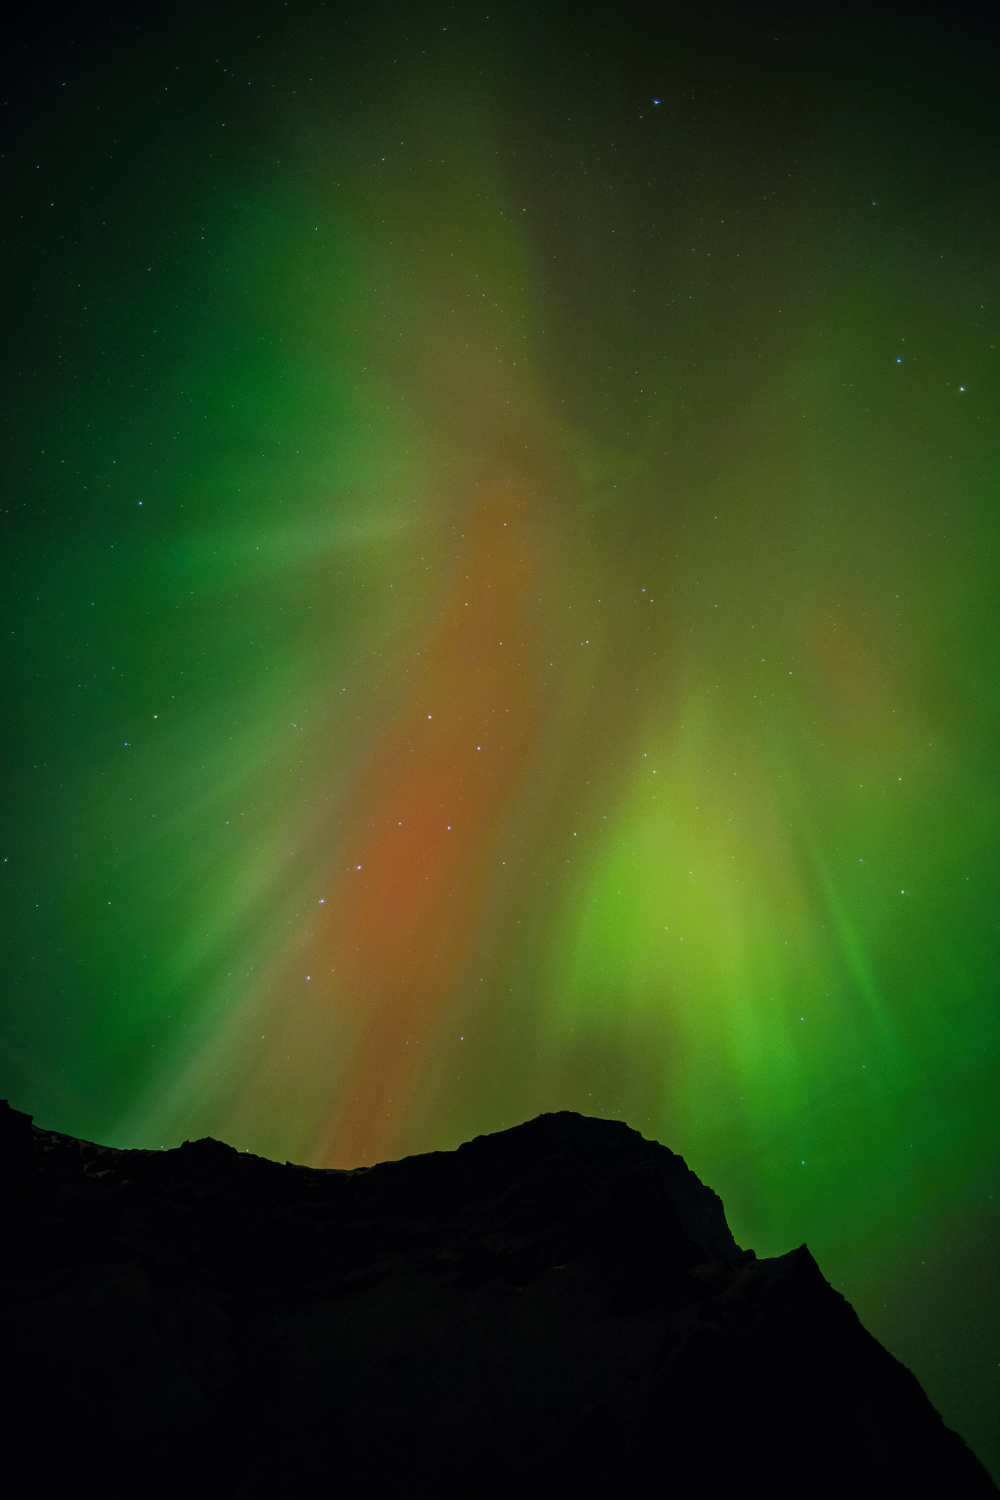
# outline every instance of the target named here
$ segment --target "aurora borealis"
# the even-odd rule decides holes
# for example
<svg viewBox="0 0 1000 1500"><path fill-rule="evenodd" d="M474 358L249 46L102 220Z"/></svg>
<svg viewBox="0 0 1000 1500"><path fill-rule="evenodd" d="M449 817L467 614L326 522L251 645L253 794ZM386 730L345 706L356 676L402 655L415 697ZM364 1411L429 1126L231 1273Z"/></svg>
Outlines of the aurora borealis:
<svg viewBox="0 0 1000 1500"><path fill-rule="evenodd" d="M111 8L52 36L28 32L8 71L4 159L4 537L3 1092L48 1127L122 1146L164 1146L205 1133L277 1159L343 1167L443 1147L556 1108L617 1117L675 1149L723 1196L737 1240L770 1255L806 1240L826 1273L996 1473L1000 1468L1000 1308L998 1304L998 472L996 31L961 8L795 12L762 8L293 5Z"/></svg>

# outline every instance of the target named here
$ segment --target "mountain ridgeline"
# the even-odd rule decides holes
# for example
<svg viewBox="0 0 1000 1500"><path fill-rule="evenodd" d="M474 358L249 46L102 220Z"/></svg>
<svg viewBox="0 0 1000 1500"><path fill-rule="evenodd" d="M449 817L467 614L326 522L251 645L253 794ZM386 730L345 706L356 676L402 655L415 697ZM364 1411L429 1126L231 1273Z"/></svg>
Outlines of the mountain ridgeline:
<svg viewBox="0 0 1000 1500"><path fill-rule="evenodd" d="M770 1260L735 1245L720 1199L676 1155L618 1122L558 1113L440 1152L345 1173L274 1164L206 1138L165 1152L106 1148L34 1127L29 1116L1 1105L0 1138L8 1213L2 1248L7 1387L5 1465L13 1493L51 1494L63 1487L111 1496L300 1497L623 1497L770 1496L989 1497L1000 1493L971 1451L941 1420L914 1377L867 1332L803 1246Z"/></svg>

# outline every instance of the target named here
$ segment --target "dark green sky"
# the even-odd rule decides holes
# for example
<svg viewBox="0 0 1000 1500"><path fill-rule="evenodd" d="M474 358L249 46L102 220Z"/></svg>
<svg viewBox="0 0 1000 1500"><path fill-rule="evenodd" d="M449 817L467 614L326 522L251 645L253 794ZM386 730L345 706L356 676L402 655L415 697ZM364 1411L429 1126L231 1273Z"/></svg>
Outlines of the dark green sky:
<svg viewBox="0 0 1000 1500"><path fill-rule="evenodd" d="M723 1195L737 1239L769 1255L806 1240L825 1271L996 1473L1000 1471L997 914L998 790L998 30L969 6L873 7L210 4L34 10L12 37L3 88L3 734L2 1089L46 1126L122 1145L164 1146L205 1132L273 1157L340 1166L444 1146L554 1108L620 1117L681 1153Z"/></svg>

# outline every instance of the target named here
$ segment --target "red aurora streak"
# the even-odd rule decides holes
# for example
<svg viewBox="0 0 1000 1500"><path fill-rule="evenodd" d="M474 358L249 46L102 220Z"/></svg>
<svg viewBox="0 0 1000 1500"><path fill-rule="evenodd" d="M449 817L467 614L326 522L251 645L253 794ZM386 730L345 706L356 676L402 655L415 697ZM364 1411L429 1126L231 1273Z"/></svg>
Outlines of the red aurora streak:
<svg viewBox="0 0 1000 1500"><path fill-rule="evenodd" d="M509 483L480 501L463 520L464 547L454 570L454 582L424 650L407 701L372 756L349 845L351 860L328 893L324 946L341 979L348 1005L355 1012L360 1041L331 1140L331 1154L340 1166L376 1159L392 1140L393 1120L403 1113L421 1051L462 968L487 901L494 864L500 864L494 838L502 815L533 754L544 709L538 635L529 628L540 586L531 521L536 497L529 482Z"/></svg>

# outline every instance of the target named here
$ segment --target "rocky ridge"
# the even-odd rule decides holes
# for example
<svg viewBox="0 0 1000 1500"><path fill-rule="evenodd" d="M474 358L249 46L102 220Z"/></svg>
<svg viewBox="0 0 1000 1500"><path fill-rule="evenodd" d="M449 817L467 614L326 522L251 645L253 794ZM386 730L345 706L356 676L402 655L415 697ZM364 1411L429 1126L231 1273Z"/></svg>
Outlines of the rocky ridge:
<svg viewBox="0 0 1000 1500"><path fill-rule="evenodd" d="M6 1401L5 1470L34 1495L68 1487L117 1496L307 1497L609 1497L641 1492L680 1499L765 1490L772 1496L988 1497L1000 1493L964 1442L944 1425L913 1376L867 1333L846 1301L826 1282L805 1246L768 1261L736 1246L720 1200L675 1154L617 1122L556 1113L459 1147L351 1172L321 1171L254 1158L208 1138L167 1151L114 1150L43 1130L5 1104L0 1107L0 1146L9 1216L0 1251L5 1354L15 1393Z"/></svg>

